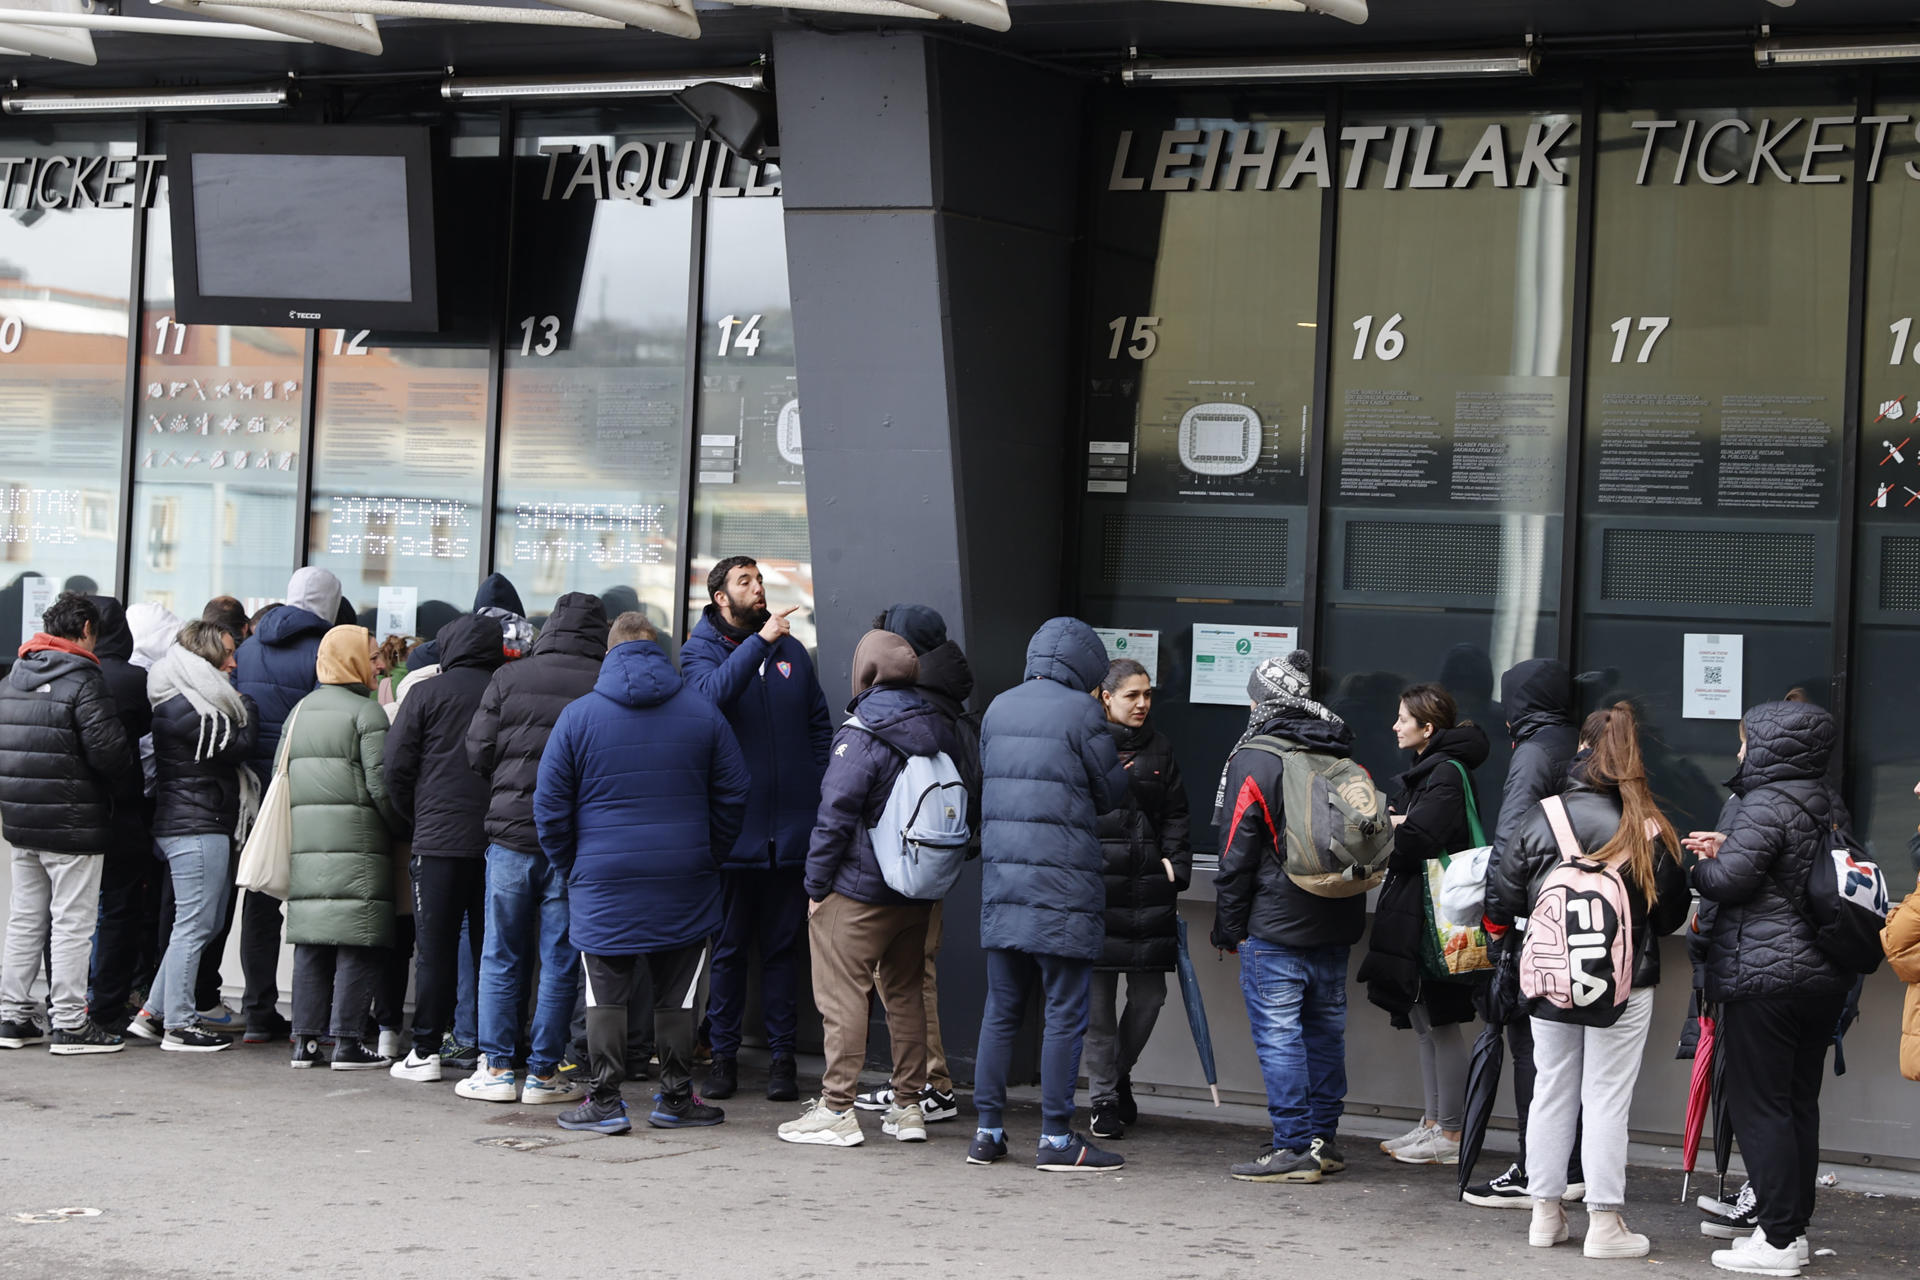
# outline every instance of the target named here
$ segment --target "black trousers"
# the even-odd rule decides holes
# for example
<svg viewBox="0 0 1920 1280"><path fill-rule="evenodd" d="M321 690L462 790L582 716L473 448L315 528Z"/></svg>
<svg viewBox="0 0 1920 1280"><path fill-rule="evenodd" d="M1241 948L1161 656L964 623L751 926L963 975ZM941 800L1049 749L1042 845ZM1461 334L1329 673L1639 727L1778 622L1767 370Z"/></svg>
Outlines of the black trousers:
<svg viewBox="0 0 1920 1280"><path fill-rule="evenodd" d="M1819 1096L1825 1073L1825 1058L1846 1001L1843 994L1770 998L1728 1002L1723 1007L1715 1052L1725 1058L1725 1097L1735 1136L1758 1202L1757 1218L1770 1244L1784 1249L1805 1233L1813 1212L1819 1155Z"/></svg>
<svg viewBox="0 0 1920 1280"><path fill-rule="evenodd" d="M413 1041L421 1053L434 1053L453 1024L458 990L459 948L462 920L467 921L470 946L476 969L483 949L485 909L485 860L480 857L452 857L414 854L411 864L415 904L414 921L416 954Z"/></svg>
<svg viewBox="0 0 1920 1280"><path fill-rule="evenodd" d="M165 864L153 857L151 836L144 829L117 831L114 845L104 857L90 985L90 1008L101 1021L116 1025L124 1017L134 984L151 978L159 958L154 949L157 939L158 879L172 880L164 871Z"/></svg>
<svg viewBox="0 0 1920 1280"><path fill-rule="evenodd" d="M373 1000L372 1014L380 1029L397 1031L403 1027L405 1016L405 998L413 961L415 934L413 915L405 914L395 916L394 945L387 951L383 964L383 972ZM437 1051L437 1046L431 1046L425 1052Z"/></svg>
<svg viewBox="0 0 1920 1280"><path fill-rule="evenodd" d="M652 978L645 966L636 966L628 1000L627 1045L627 1062L630 1069L646 1066L654 1051L654 1011ZM570 1042L575 1058L582 1062L589 1062L586 993L583 986L579 989L569 1029Z"/></svg>
<svg viewBox="0 0 1920 1280"><path fill-rule="evenodd" d="M277 1017L278 969L283 923L281 900L257 892L236 890L229 894L221 927L203 950L195 985L196 1008L211 1008L221 1000L222 977L220 969L237 910L241 921L241 961L244 992L241 1011L249 1030L273 1030ZM173 909L170 876L163 876L163 936L170 936ZM231 841L229 877L236 873L243 848L239 841Z"/></svg>
<svg viewBox="0 0 1920 1280"><path fill-rule="evenodd" d="M324 1035L359 1040L367 1030L367 1014L379 980L386 948L300 944L294 948L293 1021L296 1037L316 1037Z"/></svg>
<svg viewBox="0 0 1920 1280"><path fill-rule="evenodd" d="M602 1102L617 1100L627 1073L628 1003L635 980L644 973L652 982L655 1038L661 1062L661 1092L668 1102L679 1102L690 1096L696 991L700 974L708 956L705 940L685 947L634 956L597 956L581 953L593 1098Z"/></svg>

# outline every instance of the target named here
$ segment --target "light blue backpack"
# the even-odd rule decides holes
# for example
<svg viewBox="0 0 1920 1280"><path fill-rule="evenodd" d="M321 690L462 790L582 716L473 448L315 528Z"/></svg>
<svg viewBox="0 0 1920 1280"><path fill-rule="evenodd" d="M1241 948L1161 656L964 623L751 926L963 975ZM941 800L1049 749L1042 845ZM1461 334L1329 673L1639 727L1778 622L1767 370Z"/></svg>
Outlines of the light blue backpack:
<svg viewBox="0 0 1920 1280"><path fill-rule="evenodd" d="M952 759L943 752L925 756L905 755L889 744L905 761L876 824L868 833L885 884L905 897L935 902L945 897L959 877L971 838L966 787ZM871 733L855 716L845 723Z"/></svg>

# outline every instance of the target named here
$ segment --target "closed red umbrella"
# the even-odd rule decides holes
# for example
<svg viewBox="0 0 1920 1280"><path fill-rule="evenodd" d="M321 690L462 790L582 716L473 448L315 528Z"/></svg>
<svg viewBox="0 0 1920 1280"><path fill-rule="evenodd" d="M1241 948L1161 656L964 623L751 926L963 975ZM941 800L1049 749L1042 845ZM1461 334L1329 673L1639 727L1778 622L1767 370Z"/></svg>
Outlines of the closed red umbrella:
<svg viewBox="0 0 1920 1280"><path fill-rule="evenodd" d="M1713 1067L1717 1038L1715 1019L1703 1010L1698 1018L1699 1034L1692 1065L1683 1133L1683 1202L1686 1198L1700 1145L1713 1084Z"/></svg>

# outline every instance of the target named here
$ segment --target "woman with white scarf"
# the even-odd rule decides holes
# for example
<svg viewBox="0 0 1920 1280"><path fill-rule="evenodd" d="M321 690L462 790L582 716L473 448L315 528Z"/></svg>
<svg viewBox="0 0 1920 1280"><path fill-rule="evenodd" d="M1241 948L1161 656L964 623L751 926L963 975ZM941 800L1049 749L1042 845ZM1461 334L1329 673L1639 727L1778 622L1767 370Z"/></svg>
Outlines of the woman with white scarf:
<svg viewBox="0 0 1920 1280"><path fill-rule="evenodd" d="M171 1051L208 1052L229 1048L231 1040L199 1022L193 992L203 950L220 925L231 892L230 855L234 842L243 840L259 808L260 786L245 762L255 746L259 719L252 701L235 689L228 676L235 666L233 637L215 623L194 619L180 628L175 643L161 653L148 674L148 698L154 710L155 814L152 829L171 876L175 905L173 930L146 1004L128 1030Z"/></svg>

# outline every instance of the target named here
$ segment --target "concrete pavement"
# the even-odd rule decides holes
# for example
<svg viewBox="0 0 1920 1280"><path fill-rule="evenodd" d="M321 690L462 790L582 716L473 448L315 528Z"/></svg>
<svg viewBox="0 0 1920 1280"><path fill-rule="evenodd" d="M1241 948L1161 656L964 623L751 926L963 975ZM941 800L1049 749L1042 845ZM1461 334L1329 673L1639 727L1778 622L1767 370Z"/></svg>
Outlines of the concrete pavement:
<svg viewBox="0 0 1920 1280"><path fill-rule="evenodd" d="M1038 1114L1027 1106L1010 1115L1010 1160L986 1169L963 1163L972 1115L932 1127L928 1144L898 1144L866 1115L867 1145L847 1151L780 1144L773 1127L799 1108L762 1100L763 1074L748 1069L723 1127L609 1137L565 1133L553 1124L554 1108L467 1102L443 1085L402 1084L381 1072L290 1071L281 1048L241 1047L211 1055L168 1054L143 1044L116 1055L60 1059L37 1049L0 1053L0 1276L161 1280L272 1276L414 1280L523 1280L530 1276L831 1277L856 1276L1102 1277L1440 1277L1720 1276L1672 1171L1635 1170L1628 1221L1656 1244L1650 1262L1586 1262L1575 1248L1528 1249L1524 1213L1475 1210L1453 1200L1453 1170L1396 1165L1364 1138L1346 1142L1351 1170L1306 1188L1233 1183L1224 1168L1262 1145L1257 1127L1150 1116L1121 1144L1129 1167L1108 1175L1042 1175L1029 1167ZM1816 1260L1809 1277L1912 1277L1920 1266L1920 1201L1824 1192L1812 1242L1839 1255ZM13 1215L66 1207L99 1208L100 1216L29 1225ZM649 1086L632 1085L628 1099L642 1113Z"/></svg>

